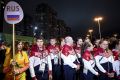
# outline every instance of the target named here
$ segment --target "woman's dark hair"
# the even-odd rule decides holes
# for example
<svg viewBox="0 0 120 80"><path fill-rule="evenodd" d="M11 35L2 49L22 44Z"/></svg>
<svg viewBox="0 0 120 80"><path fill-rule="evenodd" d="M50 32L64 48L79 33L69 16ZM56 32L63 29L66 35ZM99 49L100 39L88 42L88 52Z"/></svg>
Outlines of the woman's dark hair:
<svg viewBox="0 0 120 80"><path fill-rule="evenodd" d="M24 44L24 42L20 40L16 40L18 41L15 41L15 53L19 52L18 51L17 47L20 42L22 42L23 46ZM11 58L13 58L13 47L11 47L10 54L11 54Z"/></svg>
<svg viewBox="0 0 120 80"><path fill-rule="evenodd" d="M83 55L83 54L87 48L91 46L92 45L88 42L84 42L81 47L81 55Z"/></svg>
<svg viewBox="0 0 120 80"><path fill-rule="evenodd" d="M23 50L26 51L27 51L30 45L29 42L24 42L24 45Z"/></svg>
<svg viewBox="0 0 120 80"><path fill-rule="evenodd" d="M119 44L119 40L112 38L111 37L109 47L111 50L116 48L116 44L117 46Z"/></svg>
<svg viewBox="0 0 120 80"><path fill-rule="evenodd" d="M15 42L15 53L17 53L18 49L17 47L19 43L22 43L23 46L24 44L25 43L21 40L19 40Z"/></svg>
<svg viewBox="0 0 120 80"><path fill-rule="evenodd" d="M97 41L101 39L96 39L94 42L94 47L97 48L99 47L99 43L100 43L99 41L97 46L96 44L96 40Z"/></svg>

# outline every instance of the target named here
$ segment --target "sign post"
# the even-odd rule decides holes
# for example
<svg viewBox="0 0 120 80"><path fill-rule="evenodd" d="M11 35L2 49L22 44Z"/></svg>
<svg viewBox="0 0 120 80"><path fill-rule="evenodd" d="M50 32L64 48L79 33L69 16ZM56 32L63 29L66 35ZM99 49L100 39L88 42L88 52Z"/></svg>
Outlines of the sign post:
<svg viewBox="0 0 120 80"><path fill-rule="evenodd" d="M23 11L19 4L14 1L9 1L11 2L8 2L5 8L4 13L4 17L6 22L10 24L12 24L13 32L12 30L13 38L13 45L12 43L13 47L12 45L13 49L13 60L15 63L15 24L19 23L23 18L24 14L23 16ZM15 65L13 65L13 70L15 70ZM15 80L15 74L14 76L14 80Z"/></svg>

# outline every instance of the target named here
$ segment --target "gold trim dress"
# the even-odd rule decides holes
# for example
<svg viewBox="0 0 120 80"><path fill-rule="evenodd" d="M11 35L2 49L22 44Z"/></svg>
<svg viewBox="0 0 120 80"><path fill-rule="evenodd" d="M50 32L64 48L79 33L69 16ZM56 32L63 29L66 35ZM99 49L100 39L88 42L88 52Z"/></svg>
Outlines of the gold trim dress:
<svg viewBox="0 0 120 80"><path fill-rule="evenodd" d="M16 63L15 68L19 68L17 69L25 67L26 66L24 65L29 63L29 61L28 57L27 52L23 51L18 51L15 55L15 61ZM8 68L10 71L6 73L5 80L13 80L13 76L14 76L12 72L13 68L13 66L11 66L11 63L13 60L11 57L12 54L10 52L10 48L7 48L6 51L6 56L4 64L4 68ZM15 80L26 80L26 75L25 71L17 75L15 75Z"/></svg>

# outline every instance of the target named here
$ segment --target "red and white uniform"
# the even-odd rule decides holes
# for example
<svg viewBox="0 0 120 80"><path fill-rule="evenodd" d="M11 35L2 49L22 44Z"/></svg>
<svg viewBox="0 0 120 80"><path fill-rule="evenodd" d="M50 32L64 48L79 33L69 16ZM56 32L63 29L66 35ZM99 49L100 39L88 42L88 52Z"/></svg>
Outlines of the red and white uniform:
<svg viewBox="0 0 120 80"><path fill-rule="evenodd" d="M71 67L72 68L77 68L77 66L74 62L77 58L75 54L75 52L72 46L70 46L66 44L63 46L61 57L63 59L64 65L67 65ZM70 52L71 52L71 53L70 54ZM71 54L72 53L74 54Z"/></svg>
<svg viewBox="0 0 120 80"><path fill-rule="evenodd" d="M106 56L103 54L106 54L105 49L104 51L102 48L98 48L94 55L96 56L94 57L96 62L96 65L98 68L102 73L112 72L113 70L113 65L114 59L112 55L107 56L107 54ZM106 64L106 68L105 66ZM108 64L109 64L109 65L108 66ZM109 71L109 69L110 69L110 70Z"/></svg>
<svg viewBox="0 0 120 80"><path fill-rule="evenodd" d="M119 51L115 49L113 49L112 52L113 52L114 60L113 66L114 70L117 74L117 76L120 75L120 64L119 55Z"/></svg>
<svg viewBox="0 0 120 80"><path fill-rule="evenodd" d="M52 65L50 55L49 55L47 50L46 50L44 46L39 48L37 45L33 45L35 46L32 46L31 52L29 60L30 60L30 69L29 67L30 71L31 77L35 77L37 75L34 73L38 71L42 69L39 68L42 66L39 66L43 63L45 63L45 65L48 65L48 74L51 74L52 70ZM38 66L39 67L38 70L35 71L34 68Z"/></svg>
<svg viewBox="0 0 120 80"><path fill-rule="evenodd" d="M56 56L58 59L59 51L60 51L59 46L55 45L49 45L47 48L49 53L51 57L51 59L54 59Z"/></svg>
<svg viewBox="0 0 120 80"><path fill-rule="evenodd" d="M88 71L88 70L95 75L98 75L98 72L94 70L95 62L93 59L93 56L92 56L90 51L86 50L83 54L82 57L84 65L83 73L87 75Z"/></svg>

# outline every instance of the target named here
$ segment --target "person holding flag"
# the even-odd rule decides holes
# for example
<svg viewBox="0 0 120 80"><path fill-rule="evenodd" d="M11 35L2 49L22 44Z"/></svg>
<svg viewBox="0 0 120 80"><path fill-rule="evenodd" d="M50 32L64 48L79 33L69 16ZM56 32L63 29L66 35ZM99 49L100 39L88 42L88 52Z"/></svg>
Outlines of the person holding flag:
<svg viewBox="0 0 120 80"><path fill-rule="evenodd" d="M5 79L6 80L14 80L14 76L15 76L15 80L26 80L26 75L25 71L29 68L29 61L28 56L26 52L22 50L23 46L23 42L21 41L17 41L16 43L16 47L14 60L13 61L12 50L11 52L12 49L8 47L7 49L6 47L6 57L4 63L4 67L3 72L6 74Z"/></svg>

